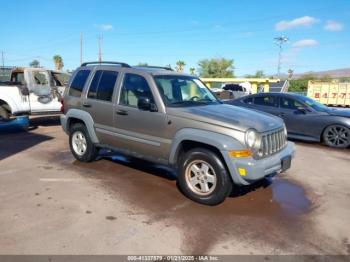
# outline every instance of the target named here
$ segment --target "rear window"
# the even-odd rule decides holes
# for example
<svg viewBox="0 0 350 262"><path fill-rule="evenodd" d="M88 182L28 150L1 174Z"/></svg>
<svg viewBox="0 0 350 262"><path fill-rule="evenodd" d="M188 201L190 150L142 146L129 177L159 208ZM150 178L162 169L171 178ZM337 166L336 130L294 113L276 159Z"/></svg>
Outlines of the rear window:
<svg viewBox="0 0 350 262"><path fill-rule="evenodd" d="M80 97L86 82L89 76L90 72L90 70L80 70L75 76L70 87L69 91L69 95L72 96L76 97Z"/></svg>
<svg viewBox="0 0 350 262"><path fill-rule="evenodd" d="M106 101L112 101L112 98L115 84L118 76L118 72L114 71L105 71L98 70L95 74L91 83L90 88L88 94L88 98L96 99Z"/></svg>

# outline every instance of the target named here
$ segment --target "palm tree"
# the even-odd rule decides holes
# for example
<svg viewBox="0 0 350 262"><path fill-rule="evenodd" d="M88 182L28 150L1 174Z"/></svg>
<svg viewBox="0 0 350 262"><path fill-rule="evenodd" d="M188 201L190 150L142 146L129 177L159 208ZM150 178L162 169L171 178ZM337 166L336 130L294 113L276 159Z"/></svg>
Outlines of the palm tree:
<svg viewBox="0 0 350 262"><path fill-rule="evenodd" d="M53 61L55 65L56 70L60 70L62 69L64 65L62 57L60 55L56 55L53 57Z"/></svg>
<svg viewBox="0 0 350 262"><path fill-rule="evenodd" d="M34 60L28 65L31 67L37 68L40 67L40 62L39 61L35 59L36 60Z"/></svg>
<svg viewBox="0 0 350 262"><path fill-rule="evenodd" d="M193 75L195 75L195 68L191 67L193 68L188 69L190 70L190 74Z"/></svg>
<svg viewBox="0 0 350 262"><path fill-rule="evenodd" d="M183 72L185 65L186 65L184 61L180 60L176 62L176 71L179 72Z"/></svg>

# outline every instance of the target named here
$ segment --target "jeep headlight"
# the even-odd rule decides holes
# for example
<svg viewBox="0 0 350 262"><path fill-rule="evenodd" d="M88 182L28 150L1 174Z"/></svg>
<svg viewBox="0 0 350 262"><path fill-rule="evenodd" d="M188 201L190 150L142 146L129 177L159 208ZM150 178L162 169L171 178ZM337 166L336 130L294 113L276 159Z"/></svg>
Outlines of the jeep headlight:
<svg viewBox="0 0 350 262"><path fill-rule="evenodd" d="M284 134L287 140L287 138L288 134L287 129L285 124L284 127Z"/></svg>
<svg viewBox="0 0 350 262"><path fill-rule="evenodd" d="M246 146L250 149L258 149L260 146L261 140L259 135L258 132L253 129L251 129L247 131L245 135L245 140Z"/></svg>

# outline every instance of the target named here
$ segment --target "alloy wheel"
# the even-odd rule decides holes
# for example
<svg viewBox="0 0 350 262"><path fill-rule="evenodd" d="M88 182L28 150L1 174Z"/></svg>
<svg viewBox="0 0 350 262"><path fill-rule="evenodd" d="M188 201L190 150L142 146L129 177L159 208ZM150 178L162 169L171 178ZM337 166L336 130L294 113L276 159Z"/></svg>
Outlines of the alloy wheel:
<svg viewBox="0 0 350 262"><path fill-rule="evenodd" d="M212 166L208 163L202 160L195 160L188 165L186 169L185 178L186 178L186 182L191 191L199 195L206 196L211 194L215 190L217 182L217 177L215 172Z"/></svg>
<svg viewBox="0 0 350 262"><path fill-rule="evenodd" d="M336 147L341 147L345 146L349 144L350 134L349 129L346 128L342 126L337 126L335 125L328 128L326 133L325 138L327 141L329 145Z"/></svg>

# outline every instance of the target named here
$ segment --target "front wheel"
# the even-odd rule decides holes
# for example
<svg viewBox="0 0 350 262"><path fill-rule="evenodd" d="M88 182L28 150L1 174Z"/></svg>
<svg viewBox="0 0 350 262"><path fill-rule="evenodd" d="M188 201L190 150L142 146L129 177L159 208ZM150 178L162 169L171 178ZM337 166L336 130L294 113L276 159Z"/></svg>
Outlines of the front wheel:
<svg viewBox="0 0 350 262"><path fill-rule="evenodd" d="M232 182L227 171L225 166L219 156L213 152L209 150L201 148L197 148L185 153L180 159L179 168L179 175L178 180L179 186L182 191L187 197L196 202L207 205L217 205L224 201L227 196L232 192Z"/></svg>
<svg viewBox="0 0 350 262"><path fill-rule="evenodd" d="M91 140L86 127L84 124L78 123L74 124L70 130L69 141L71 151L75 158L80 161L85 162L89 162L93 161L97 158L98 152L98 150Z"/></svg>
<svg viewBox="0 0 350 262"><path fill-rule="evenodd" d="M323 139L326 145L337 148L347 148L350 144L350 129L344 126L340 125L332 125L328 127L324 131L323 135Z"/></svg>

